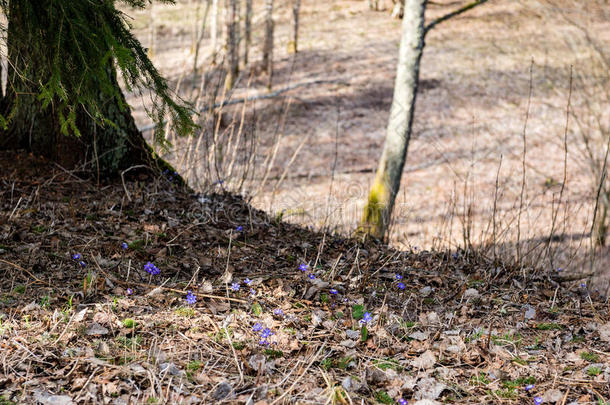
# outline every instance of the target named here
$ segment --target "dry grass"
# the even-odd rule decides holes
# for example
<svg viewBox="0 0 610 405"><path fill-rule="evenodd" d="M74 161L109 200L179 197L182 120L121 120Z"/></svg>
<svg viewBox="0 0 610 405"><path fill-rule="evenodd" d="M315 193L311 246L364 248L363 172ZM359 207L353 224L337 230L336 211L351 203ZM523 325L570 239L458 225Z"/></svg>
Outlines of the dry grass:
<svg viewBox="0 0 610 405"><path fill-rule="evenodd" d="M583 12L579 3L563 2L561 14L546 2L517 2L505 0L491 2L430 32L422 63L422 90L418 99L416 121L402 187L395 209L395 224L391 238L393 246L448 247L495 247L497 253L514 257L518 234L525 266L538 265L549 271L564 267L574 272L586 272L590 266L588 234L593 213L596 178L591 175L579 131L573 120L568 123L568 143L564 142L571 65L576 75L587 75L591 51L581 32L565 20L565 14L582 21L602 44L607 44L610 28L602 7L591 1ZM304 1L301 42L297 56L286 53L290 32L290 9L282 4L277 15L277 87L319 79L337 80L338 84L320 85L287 93L291 101L289 108L282 99L249 104L247 120L255 125L258 147L252 164L258 168L276 145L278 149L266 187L252 200L255 206L281 215L284 220L318 227L328 224L335 230L349 233L356 227L381 148L391 99L400 25L383 12L368 12L365 2L344 1L322 2ZM157 41L154 61L177 82L182 71L178 66L189 66L192 17L196 3L186 2L172 9L159 7L157 17L166 28ZM264 77L255 76L248 86L246 76L232 97L264 91ZM591 95L576 83L571 96L572 110L586 120L582 99ZM528 103L526 178L521 205L523 132ZM607 269L607 251L597 251L595 269ZM303 140L307 140L283 181L277 182ZM438 17L453 6L430 5L429 18ZM610 276L604 274L592 281L604 292ZM565 146L568 150L566 183L562 192ZM263 175L259 173L245 192L256 190ZM189 20L175 29L176 16L189 14ZM239 108L226 109L225 114L235 114L239 123ZM277 123L281 119L281 138L277 145ZM532 60L532 98L528 98ZM337 155L334 180L330 173ZM253 42L259 44L260 29ZM140 33L146 43L146 29ZM550 249L545 241L554 240ZM143 13L135 21L147 18Z"/></svg>

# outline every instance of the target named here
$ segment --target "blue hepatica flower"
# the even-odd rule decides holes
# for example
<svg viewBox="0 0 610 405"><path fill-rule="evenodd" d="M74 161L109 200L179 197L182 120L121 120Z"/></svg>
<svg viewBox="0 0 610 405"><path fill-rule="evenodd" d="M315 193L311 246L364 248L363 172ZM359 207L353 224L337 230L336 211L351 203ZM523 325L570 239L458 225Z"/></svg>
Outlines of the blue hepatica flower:
<svg viewBox="0 0 610 405"><path fill-rule="evenodd" d="M525 391L529 391L528 392L534 388L535 387L534 384L529 384L525 386Z"/></svg>
<svg viewBox="0 0 610 405"><path fill-rule="evenodd" d="M133 292L131 288L127 288L126 292L127 294L128 295L132 295Z"/></svg>
<svg viewBox="0 0 610 405"><path fill-rule="evenodd" d="M245 284L249 286L252 282L253 281L248 278L247 277L244 281Z"/></svg>
<svg viewBox="0 0 610 405"><path fill-rule="evenodd" d="M405 284L403 282L399 282L401 283L398 283L397 287L402 290L406 289L405 288Z"/></svg>
<svg viewBox="0 0 610 405"><path fill-rule="evenodd" d="M282 309L278 308L274 310L273 313L278 316L283 316L284 314Z"/></svg>
<svg viewBox="0 0 610 405"><path fill-rule="evenodd" d="M193 294L191 290L190 289L187 293L186 300L187 304L191 305L195 304L197 300L195 295Z"/></svg>
<svg viewBox="0 0 610 405"><path fill-rule="evenodd" d="M263 327L261 323L258 322L253 325L253 331L257 332L263 329Z"/></svg>
<svg viewBox="0 0 610 405"><path fill-rule="evenodd" d="M372 316L370 312L365 312L363 315L363 319L360 320L360 323L364 325L365 325L371 322L372 320Z"/></svg>
<svg viewBox="0 0 610 405"><path fill-rule="evenodd" d="M79 253L75 253L72 255L72 259L76 261L77 261L81 259L81 255Z"/></svg>
<svg viewBox="0 0 610 405"><path fill-rule="evenodd" d="M402 275L398 274L395 274L395 279L397 280L401 280L403 278Z"/></svg>
<svg viewBox="0 0 610 405"><path fill-rule="evenodd" d="M274 334L269 328L264 328L261 333L261 338L266 340L269 337Z"/></svg>
<svg viewBox="0 0 610 405"><path fill-rule="evenodd" d="M338 293L338 290L337 290L333 288L330 289L330 294L335 295L339 294Z"/></svg>
<svg viewBox="0 0 610 405"><path fill-rule="evenodd" d="M121 245L121 246L123 250L127 250L128 248L128 244L126 242L122 242Z"/></svg>
<svg viewBox="0 0 610 405"><path fill-rule="evenodd" d="M586 288L586 283L581 283L580 286L582 288Z"/></svg>
<svg viewBox="0 0 610 405"><path fill-rule="evenodd" d="M311 273L310 273L308 277L313 280L314 278L315 280L315 275Z"/></svg>
<svg viewBox="0 0 610 405"><path fill-rule="evenodd" d="M160 274L160 272L159 268L149 261L149 263L148 261L144 267L144 270L148 273L152 275L156 275Z"/></svg>
<svg viewBox="0 0 610 405"><path fill-rule="evenodd" d="M243 227L241 225L237 227L236 230L237 232L241 232L243 231Z"/></svg>
<svg viewBox="0 0 610 405"><path fill-rule="evenodd" d="M537 396L535 397L534 398L534 403L537 405L539 405L543 403L543 401L542 397L538 396Z"/></svg>
<svg viewBox="0 0 610 405"><path fill-rule="evenodd" d="M402 398L400 398L398 402L399 405L408 405L408 401Z"/></svg>
<svg viewBox="0 0 610 405"><path fill-rule="evenodd" d="M250 295L254 297L256 294L256 290L255 290L252 288L250 288Z"/></svg>
<svg viewBox="0 0 610 405"><path fill-rule="evenodd" d="M86 263L84 261L80 261L79 263L83 268L86 267Z"/></svg>
<svg viewBox="0 0 610 405"><path fill-rule="evenodd" d="M238 283L232 283L231 288L234 291L239 291L240 289L240 284Z"/></svg>
<svg viewBox="0 0 610 405"><path fill-rule="evenodd" d="M299 269L303 272L309 271L308 270L308 265L304 263L302 263L299 265Z"/></svg>

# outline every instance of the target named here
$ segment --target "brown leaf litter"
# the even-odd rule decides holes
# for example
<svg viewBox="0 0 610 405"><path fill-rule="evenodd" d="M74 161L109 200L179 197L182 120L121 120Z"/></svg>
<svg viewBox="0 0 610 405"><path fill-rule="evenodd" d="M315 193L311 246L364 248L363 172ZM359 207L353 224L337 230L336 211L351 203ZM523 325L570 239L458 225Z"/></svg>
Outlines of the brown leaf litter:
<svg viewBox="0 0 610 405"><path fill-rule="evenodd" d="M219 194L199 196L180 191L167 179L136 178L126 182L95 184L29 155L0 154L0 219L0 403L76 404L81 403L362 403L396 403L402 398L416 404L534 403L534 395L548 403L565 404L605 403L610 400L610 320L607 302L583 289L567 290L536 269L516 269L462 252L395 251L377 243L321 233L275 221L237 197ZM161 270L158 276L147 275L143 266L150 261ZM366 311L372 316L365 329L359 321ZM191 290L197 303L188 305L185 294ZM308 264L307 271L300 271L299 264Z"/></svg>

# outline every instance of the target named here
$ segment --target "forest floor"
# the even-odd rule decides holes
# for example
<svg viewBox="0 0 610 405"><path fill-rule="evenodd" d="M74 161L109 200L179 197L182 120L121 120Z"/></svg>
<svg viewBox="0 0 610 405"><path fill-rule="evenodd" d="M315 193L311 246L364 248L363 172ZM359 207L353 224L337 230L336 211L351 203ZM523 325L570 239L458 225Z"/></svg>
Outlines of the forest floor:
<svg viewBox="0 0 610 405"><path fill-rule="evenodd" d="M591 250L589 237L599 175L593 170L603 157L606 143L595 123L607 123L607 69L600 69L598 51L609 53L610 11L603 0L582 2L566 0L523 1L495 0L436 27L426 38L414 127L400 193L395 208L391 244L398 248L454 248L468 246L523 261L552 271L559 267L574 273L587 273L593 266L599 277L586 281L603 291L610 289L610 248ZM229 189L236 189L233 179L246 169L255 176L241 191L253 198L251 204L290 222L349 233L357 227L381 151L392 98L401 23L389 16L390 0L382 11L369 11L366 1L342 0L325 1L303 0L300 21L299 53L290 53L292 11L287 1L275 4L274 91L296 84L319 82L284 93L279 97L247 103L244 128L255 128L241 139L234 165L216 161L216 171L208 174L212 181L223 180ZM192 101L201 83L201 72L210 69L210 33L203 36L199 61L200 73L192 76L194 42L204 14L205 1L179 0L176 5L155 5L154 12L130 10L137 36L150 49L153 61L185 98ZM236 89L225 96L232 99L254 94L265 95L267 79L260 67L263 25L261 0L254 1L254 32L249 66L245 67ZM202 162L213 159L205 147L195 149L196 160L184 165L187 140L176 140L176 150L167 156L196 187L191 170L204 170ZM429 21L454 9L459 2L444 0L429 3L426 16ZM139 99L130 99L141 126L150 123ZM222 114L240 119L242 105L225 108ZM213 128L201 138L218 137ZM209 94L215 79L204 86ZM249 142L256 143L255 151L245 145ZM240 161L253 166L245 169Z"/></svg>
<svg viewBox="0 0 610 405"><path fill-rule="evenodd" d="M279 221L228 194L192 195L177 189L170 177L161 179L142 178L99 184L30 156L2 153L0 161L0 404L49 404L236 403L259 404L385 403L530 404L607 404L610 399L610 305L586 288L566 288L539 269L518 269L460 252L398 251L373 242L327 235ZM155 276L145 271L149 261L159 270Z"/></svg>

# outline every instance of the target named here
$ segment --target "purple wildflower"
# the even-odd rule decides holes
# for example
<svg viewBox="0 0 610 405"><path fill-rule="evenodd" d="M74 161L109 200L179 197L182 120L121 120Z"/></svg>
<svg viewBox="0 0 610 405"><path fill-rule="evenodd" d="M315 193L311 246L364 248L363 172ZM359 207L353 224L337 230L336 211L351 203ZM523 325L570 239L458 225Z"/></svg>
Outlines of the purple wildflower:
<svg viewBox="0 0 610 405"><path fill-rule="evenodd" d="M187 293L186 300L187 304L192 305L196 303L196 296L189 290Z"/></svg>
<svg viewBox="0 0 610 405"><path fill-rule="evenodd" d="M315 280L315 275L311 273L310 273L308 277L313 280L314 278Z"/></svg>
<svg viewBox="0 0 610 405"><path fill-rule="evenodd" d="M304 272L308 271L308 265L304 263L301 263L299 266L299 271L300 269L303 273Z"/></svg>
<svg viewBox="0 0 610 405"><path fill-rule="evenodd" d="M397 280L401 280L403 278L402 275L398 274L395 274L395 279Z"/></svg>
<svg viewBox="0 0 610 405"><path fill-rule="evenodd" d="M333 288L330 289L330 294L335 295L339 294L338 293L338 290L337 290Z"/></svg>
<svg viewBox="0 0 610 405"><path fill-rule="evenodd" d="M529 384L525 386L525 391L529 391L528 392L534 388L535 387L534 384Z"/></svg>
<svg viewBox="0 0 610 405"><path fill-rule="evenodd" d="M537 396L535 397L534 398L534 403L537 405L539 405L543 403L543 401L542 397L538 396Z"/></svg>
<svg viewBox="0 0 610 405"><path fill-rule="evenodd" d="M86 263L84 261L80 261L79 263L83 268L86 267Z"/></svg>
<svg viewBox="0 0 610 405"><path fill-rule="evenodd" d="M240 284L238 283L232 283L231 288L234 291L239 291L240 289Z"/></svg>
<svg viewBox="0 0 610 405"><path fill-rule="evenodd" d="M361 324L367 324L371 322L372 321L372 317L370 313L371 312L365 312L363 316L363 319L361 320L360 321Z"/></svg>
<svg viewBox="0 0 610 405"><path fill-rule="evenodd" d="M257 332L263 329L263 327L261 323L258 322L253 325L253 331Z"/></svg>
<svg viewBox="0 0 610 405"><path fill-rule="evenodd" d="M121 246L123 250L127 250L128 248L128 244L126 242L122 242L121 245Z"/></svg>
<svg viewBox="0 0 610 405"><path fill-rule="evenodd" d="M237 232L241 232L243 231L243 227L241 225L237 227L236 230Z"/></svg>
<svg viewBox="0 0 610 405"><path fill-rule="evenodd" d="M401 283L398 283L397 287L402 290L406 289L405 288L405 284L403 282L399 282Z"/></svg>
<svg viewBox="0 0 610 405"><path fill-rule="evenodd" d="M127 288L126 292L127 294L128 295L132 295L133 292L131 288Z"/></svg>
<svg viewBox="0 0 610 405"><path fill-rule="evenodd" d="M408 401L402 398L400 398L398 402L399 405L408 405Z"/></svg>
<svg viewBox="0 0 610 405"><path fill-rule="evenodd" d="M245 284L249 286L252 282L253 281L248 278L247 277L244 281Z"/></svg>
<svg viewBox="0 0 610 405"><path fill-rule="evenodd" d="M274 310L273 313L278 316L283 316L284 314L282 309L278 308Z"/></svg>
<svg viewBox="0 0 610 405"><path fill-rule="evenodd" d="M72 255L72 259L76 261L77 261L81 259L81 255L79 253L75 253Z"/></svg>
<svg viewBox="0 0 610 405"><path fill-rule="evenodd" d="M145 271L152 275L156 275L160 274L160 272L159 268L149 261L149 263L148 261L144 267L144 269Z"/></svg>

